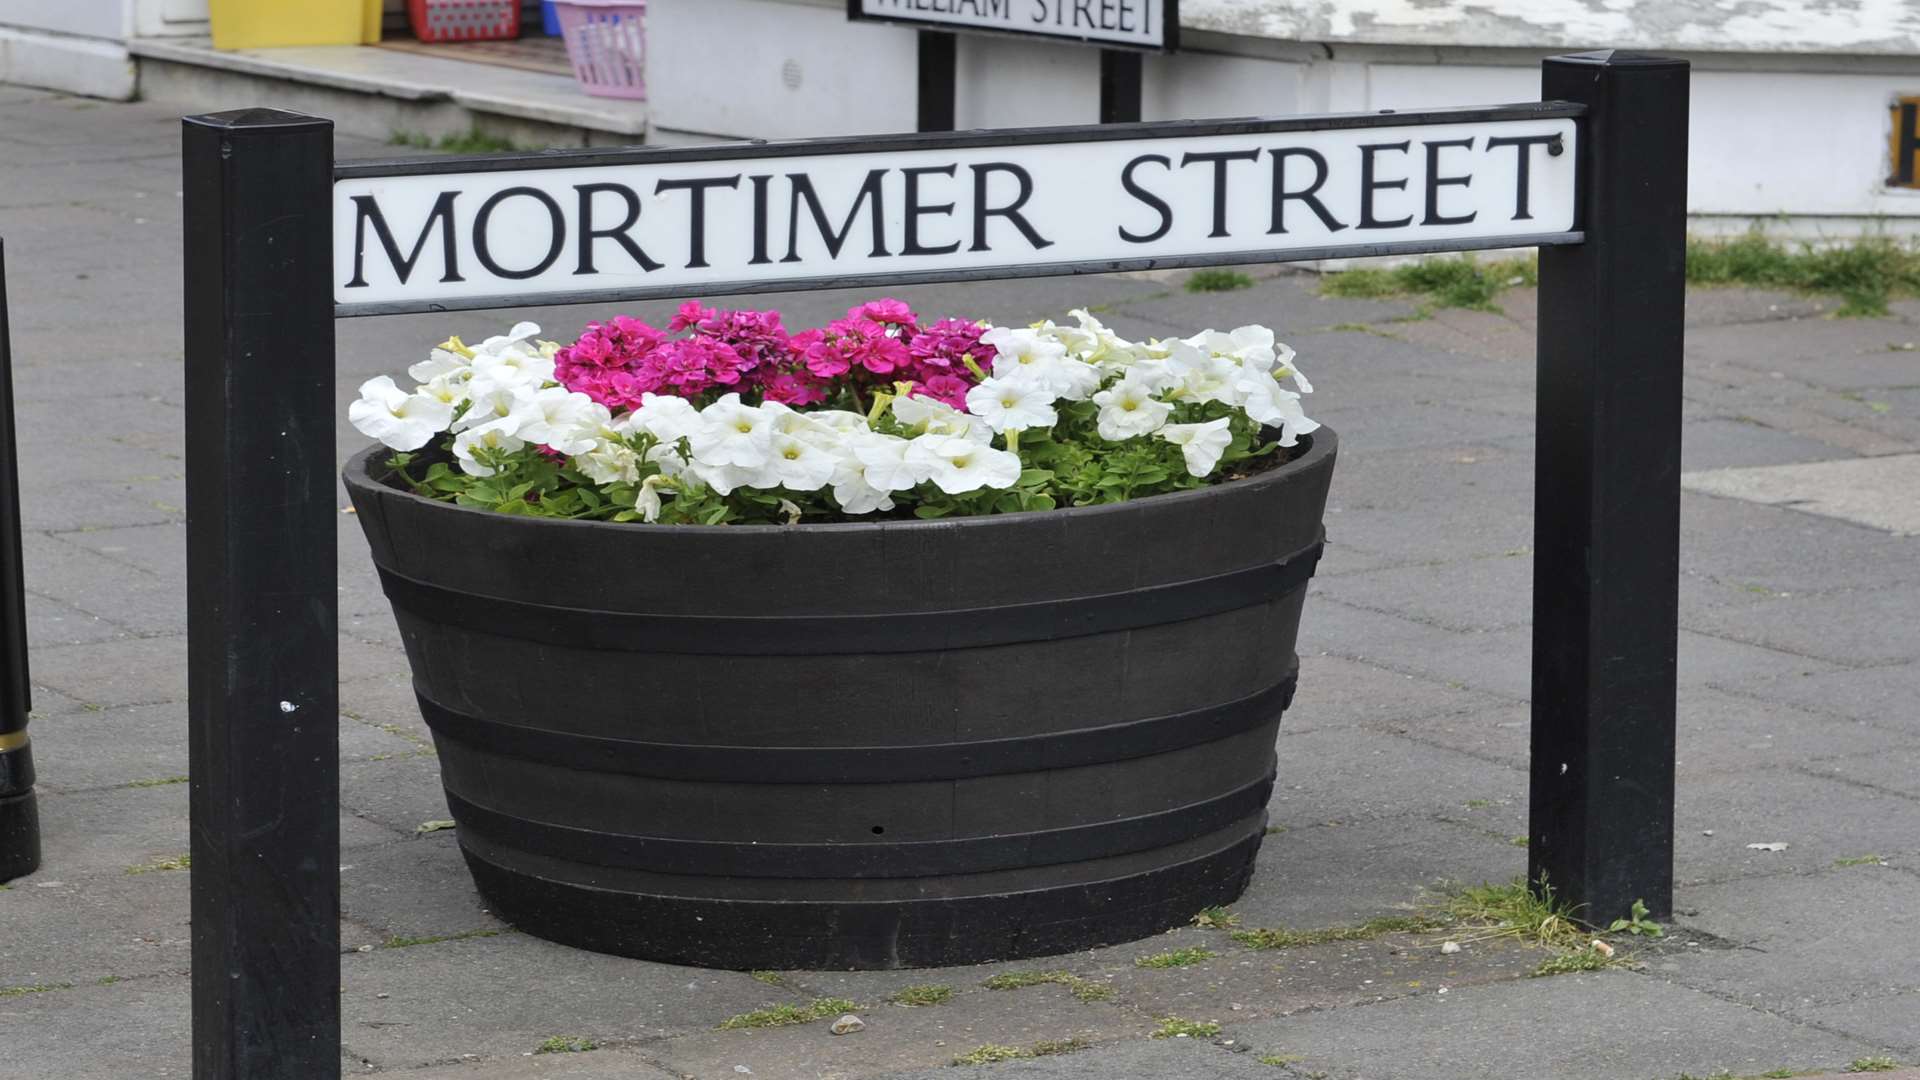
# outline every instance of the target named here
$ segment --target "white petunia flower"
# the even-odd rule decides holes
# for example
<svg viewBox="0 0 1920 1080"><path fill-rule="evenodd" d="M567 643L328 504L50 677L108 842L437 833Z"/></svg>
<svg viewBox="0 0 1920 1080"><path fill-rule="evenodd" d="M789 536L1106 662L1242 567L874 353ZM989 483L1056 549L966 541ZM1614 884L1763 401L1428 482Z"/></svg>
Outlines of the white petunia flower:
<svg viewBox="0 0 1920 1080"><path fill-rule="evenodd" d="M595 439L591 448L573 456L573 465L597 484L631 483L639 478L640 455L616 433L604 430L600 437Z"/></svg>
<svg viewBox="0 0 1920 1080"><path fill-rule="evenodd" d="M515 434L516 422L510 417L504 417L467 429L455 437L453 449L463 471L473 476L493 476L497 469L480 461L475 455L476 448L507 452L517 451L527 444Z"/></svg>
<svg viewBox="0 0 1920 1080"><path fill-rule="evenodd" d="M1283 344L1277 345L1276 362L1271 371L1275 378L1290 377L1294 382L1300 393L1313 393L1313 387L1306 377L1295 364L1295 351L1290 347Z"/></svg>
<svg viewBox="0 0 1920 1080"><path fill-rule="evenodd" d="M767 463L772 432L769 414L759 409L741 404L738 393L728 393L700 412L701 424L689 434L693 455L701 464L709 466L735 466L745 469L757 469Z"/></svg>
<svg viewBox="0 0 1920 1080"><path fill-rule="evenodd" d="M966 395L968 411L979 418L992 430L1002 432L1009 430L1050 429L1056 424L1058 417L1053 405L1054 395L1037 382L1021 377L1003 379L995 375L971 388Z"/></svg>
<svg viewBox="0 0 1920 1080"><path fill-rule="evenodd" d="M672 487L665 475L653 474L643 480L636 491L635 509L641 514L643 522L652 523L657 522L662 509L663 502L659 490L663 486Z"/></svg>
<svg viewBox="0 0 1920 1080"><path fill-rule="evenodd" d="M1022 470L1021 461L1016 454L976 443L969 439L956 436L924 435L912 440L905 456L908 463L925 470L930 480L946 494L961 494L985 487L1002 489L1014 486Z"/></svg>
<svg viewBox="0 0 1920 1080"><path fill-rule="evenodd" d="M783 487L795 491L815 491L827 485L835 473L840 458L833 450L795 433L777 432L770 437L768 463L762 470L761 482L752 485L758 487Z"/></svg>
<svg viewBox="0 0 1920 1080"><path fill-rule="evenodd" d="M883 492L910 490L929 477L924 470L906 459L910 441L882 433L870 433L850 439L848 446L851 462L846 469L858 472L866 484Z"/></svg>
<svg viewBox="0 0 1920 1080"><path fill-rule="evenodd" d="M568 456L585 453L597 443L600 429L612 419L607 409L584 394L570 391L558 386L537 390L523 386L515 391L510 414L517 422L514 434L526 441L547 446Z"/></svg>
<svg viewBox="0 0 1920 1080"><path fill-rule="evenodd" d="M454 406L434 396L421 393L409 394L399 389L390 376L380 376L363 383L360 388L361 398L349 406L349 419L357 430L395 450L410 451L424 446L437 434L447 429L453 417Z"/></svg>
<svg viewBox="0 0 1920 1080"><path fill-rule="evenodd" d="M1192 476L1205 478L1213 472L1231 441L1228 417L1202 423L1165 425L1156 434L1170 443L1181 447L1187 469Z"/></svg>
<svg viewBox="0 0 1920 1080"><path fill-rule="evenodd" d="M953 435L963 436L981 444L991 443L993 430L979 419L935 399L919 395L894 398L889 407L900 423L920 434Z"/></svg>
<svg viewBox="0 0 1920 1080"><path fill-rule="evenodd" d="M1263 425L1282 429L1279 445L1286 447L1297 445L1298 436L1318 429L1320 425L1306 416L1300 404L1300 395L1279 386L1271 374L1247 372L1239 382L1242 389L1242 408L1249 417Z"/></svg>
<svg viewBox="0 0 1920 1080"><path fill-rule="evenodd" d="M444 348L434 348L428 360L419 362L408 368L408 375L418 383L425 384L452 375L458 375L463 383L471 373L471 364L467 357Z"/></svg>
<svg viewBox="0 0 1920 1080"><path fill-rule="evenodd" d="M687 399L676 396L645 393L639 408L628 414L626 425L636 431L645 431L661 443L670 446L675 444L682 438L688 438L703 425L700 413Z"/></svg>
<svg viewBox="0 0 1920 1080"><path fill-rule="evenodd" d="M1152 433L1164 425L1173 407L1154 398L1151 383L1128 376L1108 389L1094 395L1092 400L1100 406L1096 428L1102 438L1115 441Z"/></svg>

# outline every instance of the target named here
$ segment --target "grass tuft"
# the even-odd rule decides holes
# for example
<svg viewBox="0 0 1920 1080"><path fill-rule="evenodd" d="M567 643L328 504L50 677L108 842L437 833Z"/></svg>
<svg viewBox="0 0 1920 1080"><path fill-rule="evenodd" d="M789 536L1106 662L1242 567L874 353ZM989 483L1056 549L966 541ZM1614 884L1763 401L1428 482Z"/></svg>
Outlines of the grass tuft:
<svg viewBox="0 0 1920 1080"><path fill-rule="evenodd" d="M1261 1064L1276 1067L1285 1067L1293 1064L1301 1060L1300 1056L1292 1055L1279 1055L1270 1054L1259 1056L1256 1060Z"/></svg>
<svg viewBox="0 0 1920 1080"><path fill-rule="evenodd" d="M1211 950L1201 947L1187 947L1163 953L1137 957L1134 962L1136 967L1146 969L1168 969L1189 966L1214 958L1216 954Z"/></svg>
<svg viewBox="0 0 1920 1080"><path fill-rule="evenodd" d="M129 788L150 788L173 785L188 782L189 777L181 775L166 777L142 779L131 781L122 786Z"/></svg>
<svg viewBox="0 0 1920 1080"><path fill-rule="evenodd" d="M72 984L64 983L40 983L36 984L6 987L0 987L0 999L24 997L28 995L72 989Z"/></svg>
<svg viewBox="0 0 1920 1080"><path fill-rule="evenodd" d="M512 152L521 148L507 138L482 132L477 129L470 129L466 132L445 136L436 141L424 133L396 131L389 140L392 145L458 154L470 154Z"/></svg>
<svg viewBox="0 0 1920 1080"><path fill-rule="evenodd" d="M1265 928L1236 931L1231 935L1234 940L1256 950L1282 949L1336 942L1369 940L1391 933L1421 933L1436 929L1440 924L1425 915L1380 917L1356 926L1330 928L1308 931L1294 931L1281 928Z"/></svg>
<svg viewBox="0 0 1920 1080"><path fill-rule="evenodd" d="M818 998L802 1006L779 1004L731 1017L719 1025L719 1029L731 1030L781 1027L813 1022L856 1011L858 1007L852 1000L834 998Z"/></svg>
<svg viewBox="0 0 1920 1080"><path fill-rule="evenodd" d="M174 856L157 858L148 862L128 867L125 872L130 875L136 875L160 871L191 870L191 854L182 854Z"/></svg>
<svg viewBox="0 0 1920 1080"><path fill-rule="evenodd" d="M1230 929L1239 925L1241 917L1228 911L1225 907L1213 906L1204 909L1193 917L1191 924L1197 927L1209 929Z"/></svg>
<svg viewBox="0 0 1920 1080"><path fill-rule="evenodd" d="M1860 1058L1853 1061L1842 1071L1846 1073L1888 1072L1897 1070L1900 1066L1895 1059L1884 1056Z"/></svg>
<svg viewBox="0 0 1920 1080"><path fill-rule="evenodd" d="M1484 884L1460 889L1444 901L1443 910L1451 919L1483 927L1483 932L1476 940L1512 936L1530 940L1539 944L1567 948L1582 948L1591 936L1572 918L1572 910L1555 896L1551 887L1543 884L1538 894L1521 878L1505 884Z"/></svg>
<svg viewBox="0 0 1920 1080"><path fill-rule="evenodd" d="M1201 269L1191 274L1185 284L1186 291L1193 293L1225 292L1250 288L1255 285L1255 281L1251 276L1237 271L1217 269Z"/></svg>
<svg viewBox="0 0 1920 1080"><path fill-rule="evenodd" d="M778 972L762 970L756 970L748 972L751 978L768 985L783 987L786 985L784 978Z"/></svg>
<svg viewBox="0 0 1920 1080"><path fill-rule="evenodd" d="M905 988L885 999L894 1004L910 1007L921 1007L939 1005L949 1000L954 992L953 987L942 985L918 985Z"/></svg>
<svg viewBox="0 0 1920 1080"><path fill-rule="evenodd" d="M1031 1056L1030 1052L1016 1047L992 1044L984 1044L967 1053L953 1059L952 1064L956 1066L984 1065L1020 1059Z"/></svg>
<svg viewBox="0 0 1920 1080"><path fill-rule="evenodd" d="M1870 854L1861 856L1837 859L1833 865L1841 868L1865 865L1886 865L1886 858L1876 854Z"/></svg>
<svg viewBox="0 0 1920 1080"><path fill-rule="evenodd" d="M1547 977L1578 972L1604 970L1614 962L1596 950L1589 948L1584 950L1556 955L1544 961L1530 973L1530 977Z"/></svg>
<svg viewBox="0 0 1920 1080"><path fill-rule="evenodd" d="M989 990L1011 990L1046 984L1058 984L1068 987L1078 1000L1088 1003L1110 1000L1114 994L1113 987L1077 976L1065 971L1056 970L1041 972L1018 972L996 975L984 981L981 985Z"/></svg>
<svg viewBox="0 0 1920 1080"><path fill-rule="evenodd" d="M1537 285L1537 263L1532 257L1481 263L1471 256L1457 258L1429 259L1389 269L1356 269L1327 275L1321 282L1322 295L1351 298L1378 298L1421 295L1437 306L1491 311L1498 310L1493 300L1507 287Z"/></svg>
<svg viewBox="0 0 1920 1080"><path fill-rule="evenodd" d="M1219 1034L1222 1026L1216 1022L1191 1021L1176 1017L1161 1018L1159 1027L1150 1036L1156 1039L1183 1038L1211 1038Z"/></svg>
<svg viewBox="0 0 1920 1080"><path fill-rule="evenodd" d="M1845 245L1817 248L1805 243L1791 248L1770 239L1757 230L1732 239L1689 238L1687 245L1687 278L1690 283L1708 285L1737 284L1837 295L1843 302L1836 314L1842 317L1885 316L1890 298L1920 292L1920 248L1885 237L1863 237Z"/></svg>
<svg viewBox="0 0 1920 1080"><path fill-rule="evenodd" d="M578 1036L554 1036L545 1040L534 1049L533 1053L537 1055L565 1053L576 1053L589 1052L599 1048L598 1044L589 1039Z"/></svg>
<svg viewBox="0 0 1920 1080"><path fill-rule="evenodd" d="M1057 1056L1072 1053L1091 1048L1091 1043L1081 1038L1073 1037L1062 1040L1041 1041L1034 1044L1031 1050L1032 1056L1037 1057Z"/></svg>

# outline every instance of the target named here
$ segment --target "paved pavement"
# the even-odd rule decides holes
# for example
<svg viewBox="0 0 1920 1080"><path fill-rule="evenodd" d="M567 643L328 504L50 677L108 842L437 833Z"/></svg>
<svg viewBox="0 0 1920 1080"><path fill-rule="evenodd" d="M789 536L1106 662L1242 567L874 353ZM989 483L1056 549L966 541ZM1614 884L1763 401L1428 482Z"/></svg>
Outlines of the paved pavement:
<svg viewBox="0 0 1920 1080"><path fill-rule="evenodd" d="M904 973L735 973L672 967L579 953L514 933L480 906L448 832L415 833L447 814L394 631L353 519L341 517L345 1071L434 1080L899 1076L1648 1080L1842 1068L1864 1058L1920 1063L1920 539L1833 514L1772 481L1731 483L1724 471L1847 461L1849 491L1913 506L1912 462L1920 444L1920 307L1880 320L1827 320L1814 300L1725 290L1692 297L1687 362L1686 467L1705 476L1685 498L1677 928L1664 945L1639 949L1636 968L1529 979L1544 951L1491 941L1442 954L1433 935L1396 935L1257 953L1208 928L1034 964ZM0 893L0 1079L187 1077L189 869L162 868L187 849L179 201L175 117L152 105L109 105L0 86L0 226L11 270L46 869ZM1300 698L1285 722L1274 823L1252 891L1234 909L1245 927L1331 928L1401 912L1454 882L1506 881L1523 872L1532 470L1532 296L1509 293L1503 315L1446 311L1415 321L1410 303L1319 299L1311 277L1268 270L1252 290L1193 297L1174 279L1100 278L911 289L910 299L1013 321L1097 303L1123 332L1148 335L1260 320L1278 326L1320 388L1313 411L1344 439L1328 523L1332 542L1306 611ZM483 335L506 316L406 317L340 324L340 400L369 374L395 372L448 332ZM820 1023L765 1030L715 1030L729 1015L828 995L861 1002L866 1030L836 1038ZM1059 968L1112 992L1084 1002L1062 983L999 991L980 986L994 972ZM947 1063L982 1046L1073 1048L972 1070ZM900 987L933 984L955 989L947 1003L914 1009L885 1003ZM1187 968L1137 968L1135 958L1191 945L1215 955ZM845 308L844 294L778 298L799 322ZM1149 1038L1167 1016L1220 1024L1212 1037ZM558 334L605 311L532 312ZM592 1052L535 1054L554 1035L597 1043ZM343 156L381 149L342 139ZM343 423L342 457L359 442Z"/></svg>

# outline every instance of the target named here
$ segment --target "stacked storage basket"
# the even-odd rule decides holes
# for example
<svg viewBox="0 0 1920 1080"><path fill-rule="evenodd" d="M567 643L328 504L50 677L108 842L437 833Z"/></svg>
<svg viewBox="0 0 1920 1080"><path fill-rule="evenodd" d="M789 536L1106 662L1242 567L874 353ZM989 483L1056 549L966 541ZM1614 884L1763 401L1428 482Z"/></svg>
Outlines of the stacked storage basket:
<svg viewBox="0 0 1920 1080"><path fill-rule="evenodd" d="M554 4L577 81L588 95L638 100L645 100L645 0L555 0Z"/></svg>
<svg viewBox="0 0 1920 1080"><path fill-rule="evenodd" d="M422 42L437 43L511 39L519 37L521 16L519 0L409 0L409 21L416 38Z"/></svg>

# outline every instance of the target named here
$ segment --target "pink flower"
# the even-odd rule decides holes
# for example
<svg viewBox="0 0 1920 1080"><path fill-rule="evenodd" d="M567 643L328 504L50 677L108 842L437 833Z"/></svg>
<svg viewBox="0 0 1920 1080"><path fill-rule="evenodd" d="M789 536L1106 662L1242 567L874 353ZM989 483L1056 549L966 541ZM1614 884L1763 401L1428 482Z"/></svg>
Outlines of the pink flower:
<svg viewBox="0 0 1920 1080"><path fill-rule="evenodd" d="M966 393L974 384L971 380L954 375L942 373L933 375L918 383L915 392L934 398L954 408L964 410L966 406Z"/></svg>
<svg viewBox="0 0 1920 1080"><path fill-rule="evenodd" d="M905 329L910 334L917 324L918 317L906 303L897 299L884 298L867 302L850 309L847 317L850 322L871 321Z"/></svg>

